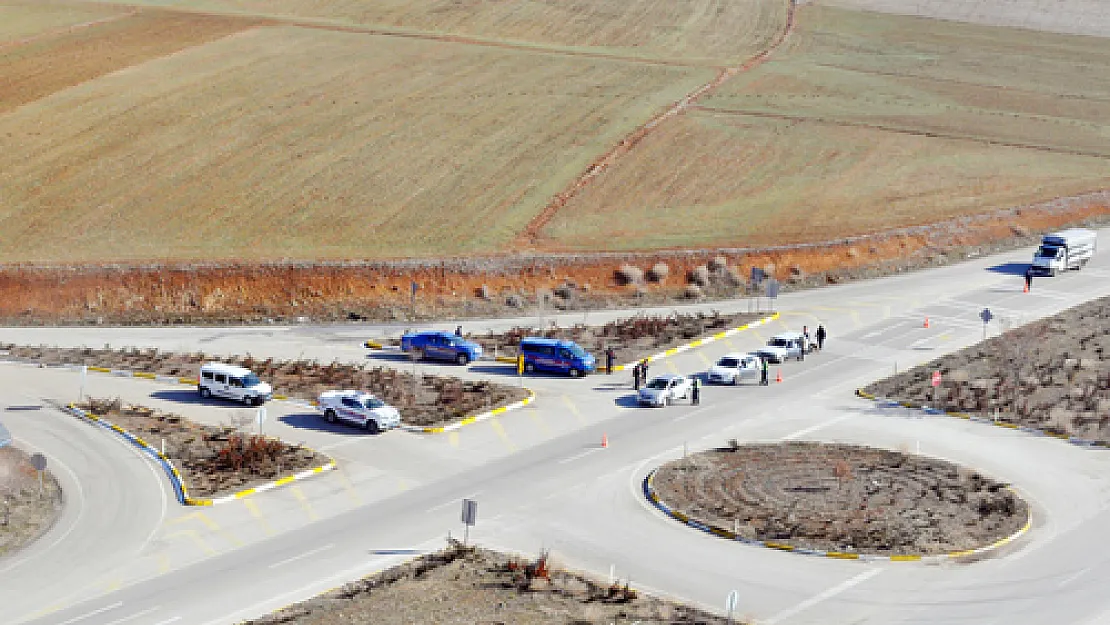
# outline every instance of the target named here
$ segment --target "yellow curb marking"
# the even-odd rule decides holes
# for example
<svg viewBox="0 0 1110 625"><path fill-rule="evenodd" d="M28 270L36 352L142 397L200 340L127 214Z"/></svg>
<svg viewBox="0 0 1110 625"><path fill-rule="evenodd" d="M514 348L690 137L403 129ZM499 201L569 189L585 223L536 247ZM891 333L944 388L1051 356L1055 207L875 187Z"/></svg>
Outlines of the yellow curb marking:
<svg viewBox="0 0 1110 625"><path fill-rule="evenodd" d="M497 418L491 418L489 421L491 427L509 450L511 452L516 452L517 448L507 434L506 430L504 428L500 423Z"/></svg>
<svg viewBox="0 0 1110 625"><path fill-rule="evenodd" d="M243 500L244 505L255 520L260 524L267 535L272 535L275 533L268 521L264 516L256 501L251 499Z"/></svg>
<svg viewBox="0 0 1110 625"><path fill-rule="evenodd" d="M315 521L319 518L311 506L306 496L303 492L300 486L295 485L290 488L290 490L308 516L311 521Z"/></svg>

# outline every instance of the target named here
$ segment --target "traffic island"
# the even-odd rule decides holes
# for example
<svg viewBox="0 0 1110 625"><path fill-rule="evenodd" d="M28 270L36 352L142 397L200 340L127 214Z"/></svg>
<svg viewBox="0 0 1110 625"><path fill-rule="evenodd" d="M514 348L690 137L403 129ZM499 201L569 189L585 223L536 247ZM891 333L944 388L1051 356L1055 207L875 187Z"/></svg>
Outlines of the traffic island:
<svg viewBox="0 0 1110 625"><path fill-rule="evenodd" d="M38 471L31 455L13 446L0 447L0 558L11 555L33 542L53 526L63 507L63 494L59 484L49 469Z"/></svg>
<svg viewBox="0 0 1110 625"><path fill-rule="evenodd" d="M301 445L293 445L275 438L248 433L255 421L247 418L218 427L196 423L177 415L139 406L125 404L118 399L91 399L70 407L71 412L113 431L162 463L177 492L179 500L186 505L210 505L232 500L289 483L334 468L335 462L326 455Z"/></svg>
<svg viewBox="0 0 1110 625"><path fill-rule="evenodd" d="M621 580L606 582L558 568L548 552L526 558L460 544L452 539L446 549L419 556L413 560L344 585L241 625L364 623L384 625L419 623L600 623L611 624L658 623L715 625L742 622L645 595Z"/></svg>
<svg viewBox="0 0 1110 625"><path fill-rule="evenodd" d="M871 384L857 392L861 397L891 401L901 405L1048 435L1098 447L1110 447L1110 335L1106 332L1110 319L1110 298L1102 298L1071 308L1056 315L1009 331L962 350Z"/></svg>
<svg viewBox="0 0 1110 625"><path fill-rule="evenodd" d="M305 404L312 404L323 390L354 389L367 391L399 409L403 423L422 431L439 431L448 426L453 427L469 418L520 406L532 400L533 394L524 388L485 381L470 381L448 376L424 375L413 376L411 372L385 367L335 362L323 364L315 360L291 360L257 359L250 356L220 356L197 353L164 352L156 349L136 349L62 348L18 345L0 345L11 361L36 363L47 366L88 366L90 370L195 385L200 366L206 362L217 361L250 369L275 388L275 399L298 399Z"/></svg>
<svg viewBox="0 0 1110 625"><path fill-rule="evenodd" d="M963 557L984 552L1010 541L1030 527L1030 507L1007 486L976 471L943 460L870 447L810 442L731 445L698 453L662 465L645 480L645 493L658 508L685 524L722 537L782 550L845 559L918 560Z"/></svg>

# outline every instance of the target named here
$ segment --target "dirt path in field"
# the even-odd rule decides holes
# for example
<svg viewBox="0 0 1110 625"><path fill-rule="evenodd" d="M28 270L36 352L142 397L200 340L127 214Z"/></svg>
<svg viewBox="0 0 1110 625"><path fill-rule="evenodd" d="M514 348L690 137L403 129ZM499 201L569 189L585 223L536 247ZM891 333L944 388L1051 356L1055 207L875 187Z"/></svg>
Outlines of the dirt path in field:
<svg viewBox="0 0 1110 625"><path fill-rule="evenodd" d="M936 131L916 130L883 124L859 122L840 119L833 119L817 116L794 115L753 111L733 110L702 106L691 106L689 110L696 110L714 114L745 117L754 117L787 121L813 123L829 126L864 129L896 134L927 138L966 141L984 145L1032 150L1050 153L1108 159L1110 155L1104 152L1059 148L1050 146L998 140L964 134Z"/></svg>
<svg viewBox="0 0 1110 625"><path fill-rule="evenodd" d="M664 111L658 114L633 131L607 152L597 159L565 189L554 197L542 211L531 220L516 240L517 245L537 246L542 236L542 231L558 212L576 195L606 169L629 152L662 124L692 107L694 103L735 76L760 66L780 47L794 30L796 17L796 3L792 0L788 4L786 25L767 48L740 65L727 68L721 71L715 79L693 91Z"/></svg>

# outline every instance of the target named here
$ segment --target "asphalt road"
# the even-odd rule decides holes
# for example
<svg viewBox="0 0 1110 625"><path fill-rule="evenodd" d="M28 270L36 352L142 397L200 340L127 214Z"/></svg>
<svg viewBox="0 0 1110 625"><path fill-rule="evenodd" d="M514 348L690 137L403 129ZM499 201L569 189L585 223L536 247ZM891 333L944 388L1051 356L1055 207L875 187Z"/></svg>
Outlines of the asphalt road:
<svg viewBox="0 0 1110 625"><path fill-rule="evenodd" d="M701 405L642 410L631 405L627 376L595 376L585 380L529 379L539 396L534 406L448 435L428 436L391 432L376 438L325 426L294 406L272 404L273 433L306 441L339 456L340 471L304 482L299 493L281 488L244 501L201 511L173 509L156 534L166 549L146 548L117 589L40 616L21 611L18 620L65 625L105 624L226 623L265 612L399 560L393 550L436 548L448 532L460 534L458 500L469 496L479 501L479 520L471 535L478 543L531 553L550 546L563 563L606 575L611 567L633 584L720 610L730 589L740 592L740 613L761 623L1096 623L1110 619L1110 601L1102 590L1110 565L1097 547L1110 500L1110 454L998 428L882 407L853 397L852 388L980 340L983 328L977 313L989 306L999 319L987 331L1041 317L1110 292L1110 255L1100 255L1083 272L1036 280L1031 294L1022 293L1018 271L1030 250L939 269L782 296L780 322L671 358L653 370L695 373L726 351L752 349L776 330L824 323L831 333L825 352L781 367L785 381L768 387L706 387ZM710 537L666 518L644 501L639 484L651 467L689 451L719 445L731 438L746 441L797 439L855 442L942 456L1008 482L1033 505L1034 527L1022 540L978 562L940 565L835 561L750 547ZM376 329L335 325L327 328L1 329L0 340L24 343L146 345L220 353L365 359L357 344ZM91 390L178 410L194 418L220 422L234 407L197 402L177 389L143 381L90 377ZM4 376L54 387L58 399L72 398L77 384L71 372L9 367ZM2 574L8 592L53 587ZM159 554L172 561L155 574L143 563ZM700 306L725 310L746 308L746 301ZM468 323L471 328L518 324L514 321ZM89 566L86 557L66 562L75 572ZM591 312L591 322L622 315ZM598 447L604 433L611 447Z"/></svg>

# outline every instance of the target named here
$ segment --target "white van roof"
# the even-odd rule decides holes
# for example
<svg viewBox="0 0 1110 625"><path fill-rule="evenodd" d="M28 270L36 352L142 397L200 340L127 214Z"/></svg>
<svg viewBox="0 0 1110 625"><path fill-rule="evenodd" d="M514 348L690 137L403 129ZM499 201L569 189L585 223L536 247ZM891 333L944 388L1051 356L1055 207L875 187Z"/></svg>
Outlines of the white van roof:
<svg viewBox="0 0 1110 625"><path fill-rule="evenodd" d="M791 340L804 338L803 333L790 331L777 334L771 337L772 340L776 339L780 339Z"/></svg>
<svg viewBox="0 0 1110 625"><path fill-rule="evenodd" d="M244 376L252 373L252 370L242 367L223 363L212 362L202 365L201 370L203 372L209 371L215 373L221 373L232 376Z"/></svg>

